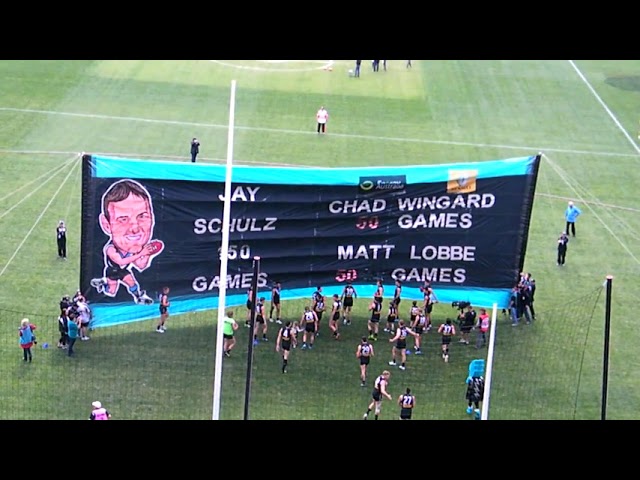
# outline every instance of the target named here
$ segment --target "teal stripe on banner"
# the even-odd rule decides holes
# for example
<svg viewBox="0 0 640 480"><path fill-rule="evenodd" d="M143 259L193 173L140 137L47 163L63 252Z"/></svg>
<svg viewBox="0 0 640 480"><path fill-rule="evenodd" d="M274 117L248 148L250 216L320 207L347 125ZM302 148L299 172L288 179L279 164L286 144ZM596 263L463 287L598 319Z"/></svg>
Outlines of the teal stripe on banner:
<svg viewBox="0 0 640 480"><path fill-rule="evenodd" d="M160 315L157 304L145 306L129 303L117 305L111 304L92 305L93 319L91 324L92 328L106 327L143 320L158 319ZM500 309L508 307L511 294L511 289L488 289L449 287L435 287L434 290L439 302L443 304L449 304L454 301L468 301L475 307L484 307L490 310L495 302ZM218 297L211 297L191 299L171 299L170 314L175 315L215 309L218 307ZM305 298L309 299L316 288L302 288L282 291L281 299L286 300ZM418 288L403 286L401 307L407 308L407 303L412 300L423 300L423 295ZM371 285L354 285L358 294L357 302L369 302L372 298L376 287ZM246 305L246 294L226 296L226 307L237 307ZM334 293L341 295L344 285L322 286L325 297L330 298ZM258 296L263 296L267 301L271 301L271 291L267 292L258 292ZM455 316L458 312L451 307L451 317Z"/></svg>
<svg viewBox="0 0 640 480"><path fill-rule="evenodd" d="M354 186L360 184L360 177L372 177L388 175L406 175L406 184L448 182L450 170L476 170L478 179L533 174L535 156L508 159L445 165L429 165L351 168L280 167L276 166L267 167L238 165L233 167L232 183L251 184L255 183L268 184L320 185ZM171 180L221 182L225 181L225 165L184 162L155 161L97 156L92 156L94 177L103 178L122 178L156 180Z"/></svg>

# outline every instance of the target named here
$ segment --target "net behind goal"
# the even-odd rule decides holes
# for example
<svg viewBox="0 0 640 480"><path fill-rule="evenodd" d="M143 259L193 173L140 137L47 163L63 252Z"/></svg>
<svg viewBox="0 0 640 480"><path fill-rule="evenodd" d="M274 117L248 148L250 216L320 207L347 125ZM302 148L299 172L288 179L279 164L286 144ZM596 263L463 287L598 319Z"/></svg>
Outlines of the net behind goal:
<svg viewBox="0 0 640 480"><path fill-rule="evenodd" d="M573 299L554 309L540 312L536 320L530 325L523 323L514 328L505 314L499 314L496 327L490 402L489 418L565 420L578 419L597 419L597 407L599 400L599 383L601 376L602 345L592 343L599 337L593 323L599 325L597 313L602 311L603 286Z"/></svg>

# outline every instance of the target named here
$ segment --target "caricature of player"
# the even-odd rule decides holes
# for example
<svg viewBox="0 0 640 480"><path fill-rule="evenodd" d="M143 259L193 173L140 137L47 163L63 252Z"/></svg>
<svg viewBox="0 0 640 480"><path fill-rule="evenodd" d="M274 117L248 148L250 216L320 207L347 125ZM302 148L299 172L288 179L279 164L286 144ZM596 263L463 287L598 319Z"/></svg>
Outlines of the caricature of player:
<svg viewBox="0 0 640 480"><path fill-rule="evenodd" d="M150 193L140 184L134 180L125 179L116 182L109 187L102 198L102 212L98 218L103 232L111 238L103 248L105 265L102 278L91 279L91 286L108 296L115 297L121 284L126 286L136 304L152 304L153 300L142 290L133 272L133 268L141 272L150 266L152 259L164 250L164 243L158 240L151 240L155 220Z"/></svg>

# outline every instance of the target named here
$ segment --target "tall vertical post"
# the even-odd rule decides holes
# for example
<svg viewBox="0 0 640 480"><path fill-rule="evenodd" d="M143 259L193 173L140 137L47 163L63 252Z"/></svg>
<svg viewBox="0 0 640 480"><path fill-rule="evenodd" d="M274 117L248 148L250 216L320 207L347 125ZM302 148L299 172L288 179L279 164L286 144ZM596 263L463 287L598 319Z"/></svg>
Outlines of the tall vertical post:
<svg viewBox="0 0 640 480"><path fill-rule="evenodd" d="M254 256L253 263L252 291L251 302L250 322L248 351L245 395L244 416L244 420L248 420L249 418L250 393L251 389L252 373L254 337L256 310L256 306L258 297L257 293L258 287L258 277L260 269L260 256Z"/></svg>
<svg viewBox="0 0 640 480"><path fill-rule="evenodd" d="M608 387L608 372L609 358L610 336L611 310L611 302L612 284L613 276L609 274L606 278L606 296L605 319L604 339L603 360L602 398L601 411L601 420L606 420L607 399Z"/></svg>
<svg viewBox="0 0 640 480"><path fill-rule="evenodd" d="M236 81L233 80L231 86L230 107L228 139L227 159L226 163L222 231L220 255L219 296L217 320L217 329L215 357L213 399L212 420L219 420L221 396L224 319L226 312L226 297L227 281L230 221L232 176L233 164L233 134Z"/></svg>

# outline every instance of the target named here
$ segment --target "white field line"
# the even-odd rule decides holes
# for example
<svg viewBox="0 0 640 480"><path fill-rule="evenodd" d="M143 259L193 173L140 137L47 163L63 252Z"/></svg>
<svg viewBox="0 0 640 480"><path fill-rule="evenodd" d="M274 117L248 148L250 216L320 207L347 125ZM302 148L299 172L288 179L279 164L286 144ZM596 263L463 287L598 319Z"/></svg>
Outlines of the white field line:
<svg viewBox="0 0 640 480"><path fill-rule="evenodd" d="M572 66L578 75L596 99L605 110L608 115L613 121L615 125L619 128L625 137L630 143L636 152L640 153L640 149L632 137L625 129L610 109L598 94L577 66L573 60L569 60L570 65Z"/></svg>
<svg viewBox="0 0 640 480"><path fill-rule="evenodd" d="M545 158L549 164L570 189L576 194L576 198L588 208L594 216L623 248L631 257L636 263L640 264L640 260L634 255L626 244L620 240L620 239L616 234L598 214L594 210L589 203L584 202L584 199L580 193L575 188L573 183L556 163L551 160L546 154L543 154L543 158Z"/></svg>
<svg viewBox="0 0 640 480"><path fill-rule="evenodd" d="M269 64L315 63L321 66L308 67L286 68L272 68L246 65L229 63L219 60L208 60L211 62L227 67L245 70L267 72L277 73L284 72L302 72L319 70L323 70L334 66L334 60L258 60L268 65Z"/></svg>
<svg viewBox="0 0 640 480"><path fill-rule="evenodd" d="M604 212L609 215L624 228L621 230L626 230L630 235L636 238L639 236L635 229L628 224L624 219L619 216L619 214L612 210L605 207ZM581 190L588 200L589 196L593 199L591 201L585 200L588 203L596 204L594 203L601 201L587 189L576 180L572 180L570 179L580 192ZM621 229L615 228L614 224L614 228L618 231Z"/></svg>
<svg viewBox="0 0 640 480"><path fill-rule="evenodd" d="M0 272L0 278L3 275L18 253L24 244L30 236L59 193L63 188L69 178L71 174L74 170L73 166L67 174L65 178L47 204L39 215L30 229L24 237L8 261Z"/></svg>
<svg viewBox="0 0 640 480"><path fill-rule="evenodd" d="M190 160L190 156L182 156L159 154L126 153L110 152L101 152L93 151L89 153L94 155L118 157L137 158L141 159L146 158L150 158L156 160L168 159L173 160ZM75 152L67 151L49 151L41 150L37 151L17 150L7 150L0 149L0 154L22 154L61 155L79 155ZM295 164L291 164L280 162L254 161L247 160L234 160L234 163L241 164L273 166L298 167L301 168L315 168L314 166ZM223 163L227 160L220 158L212 158L199 156L198 159L218 163Z"/></svg>
<svg viewBox="0 0 640 480"><path fill-rule="evenodd" d="M43 187L57 176L61 172L72 162L67 162L60 166L54 174L49 173L49 177L35 188L28 194L22 197L19 201L14 204L7 210L0 214L0 219L4 218L7 215Z"/></svg>
<svg viewBox="0 0 640 480"><path fill-rule="evenodd" d="M132 158L149 158L154 159L189 160L188 156L177 156L160 154L120 153L108 152L91 152L96 155ZM65 155L72 155L76 152L64 151L28 150L4 150L0 149L0 153L19 154ZM271 166L293 167L304 168L318 168L317 166L309 165L293 164L281 162L246 161L236 160L235 162L239 164L251 164ZM640 213L640 209L605 203L597 200L584 202L602 207ZM16 193L46 176L52 175L48 172L33 180L14 191L9 193L0 199L1 201ZM535 197L544 197L562 200L573 200L573 197L568 197L556 195L549 193L543 193L537 192ZM219 163L223 163L227 160L220 158L216 158L200 157L204 160ZM75 157L66 162L62 167L73 161Z"/></svg>
<svg viewBox="0 0 640 480"><path fill-rule="evenodd" d="M17 189L11 192L0 198L0 202L11 196L16 194L25 188L34 183L45 177L49 177L53 176L69 164L75 159L73 158L56 168L59 170L55 173L49 172L51 171L46 172L40 176L23 185Z"/></svg>
<svg viewBox="0 0 640 480"><path fill-rule="evenodd" d="M77 162L71 169L77 169L77 174L75 177L75 181L73 181L73 185L69 188L69 194L67 207L65 215L63 218L68 223L69 216L73 202L71 201L75 198L74 194L75 192L75 188L81 184L81 174L82 170L81 168L82 162Z"/></svg>
<svg viewBox="0 0 640 480"><path fill-rule="evenodd" d="M600 207L607 208L623 210L638 213L640 213L640 209L636 208L620 206L601 202L602 201L585 201L584 204L592 204ZM551 193L536 193L536 196L545 197L562 200L569 201L575 199L572 197L568 197L550 194Z"/></svg>
<svg viewBox="0 0 640 480"><path fill-rule="evenodd" d="M536 152L549 152L606 156L629 157L637 158L640 153L636 154L611 152L564 149L524 146L478 143L455 141L373 136L368 135L331 133L331 137L354 138L368 140L447 145L458 146L466 146L480 148L488 148L505 149ZM111 120L131 121L148 123L211 128L227 129L229 125L152 119L137 117L116 116L95 114L49 111L45 110L24 109L11 107L0 107L0 111L7 111L36 114L65 116ZM313 129L307 131L283 129L275 129L260 127L250 127L236 126L236 130L261 131L288 134L317 135Z"/></svg>

